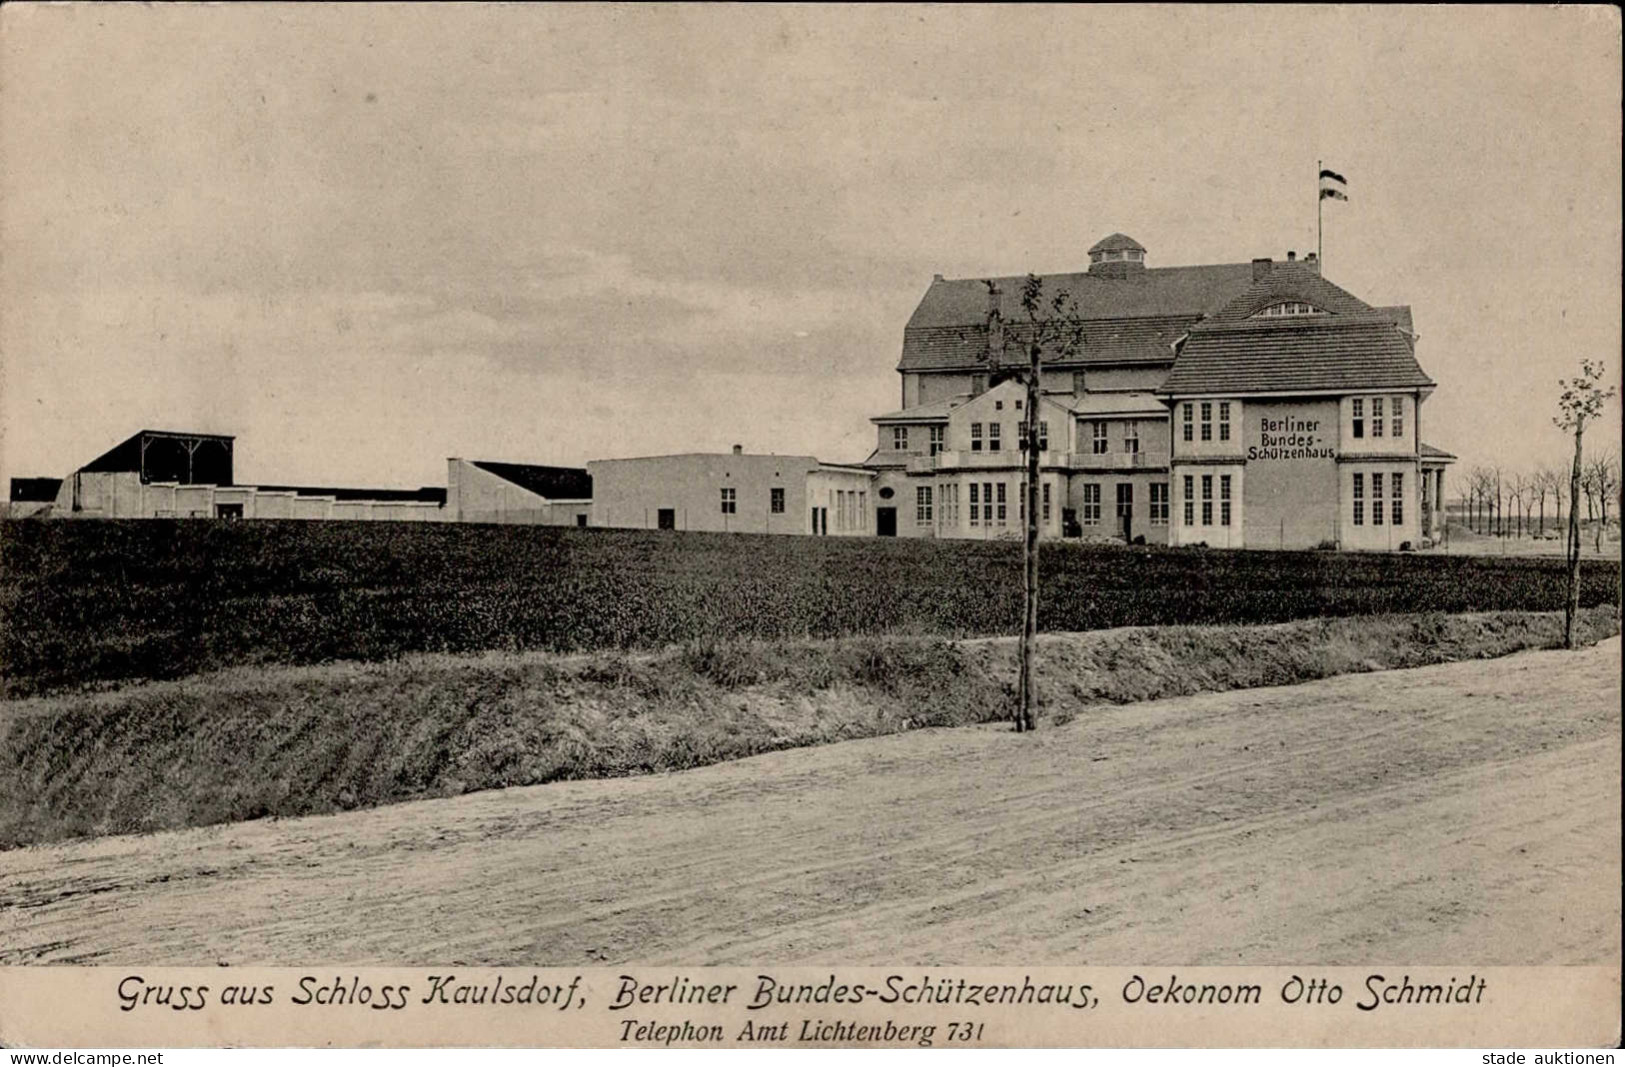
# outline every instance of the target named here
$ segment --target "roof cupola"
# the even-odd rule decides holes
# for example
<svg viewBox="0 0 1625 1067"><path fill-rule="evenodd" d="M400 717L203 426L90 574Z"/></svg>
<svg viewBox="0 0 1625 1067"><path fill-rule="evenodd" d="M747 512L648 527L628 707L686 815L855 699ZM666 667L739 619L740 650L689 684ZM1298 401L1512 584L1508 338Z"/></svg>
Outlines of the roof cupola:
<svg viewBox="0 0 1625 1067"><path fill-rule="evenodd" d="M1094 244L1089 250L1090 264L1088 271L1090 275L1113 278L1125 278L1144 270L1145 248L1132 238L1121 233L1114 233Z"/></svg>

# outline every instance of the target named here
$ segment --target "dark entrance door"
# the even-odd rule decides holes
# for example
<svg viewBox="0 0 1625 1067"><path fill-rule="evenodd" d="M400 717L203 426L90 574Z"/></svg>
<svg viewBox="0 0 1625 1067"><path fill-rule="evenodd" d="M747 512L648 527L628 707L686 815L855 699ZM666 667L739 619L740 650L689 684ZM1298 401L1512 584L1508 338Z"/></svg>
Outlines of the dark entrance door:
<svg viewBox="0 0 1625 1067"><path fill-rule="evenodd" d="M876 528L878 536L895 537L897 532L897 509L893 507L876 507Z"/></svg>
<svg viewBox="0 0 1625 1067"><path fill-rule="evenodd" d="M243 516L243 504L216 504L216 517L223 519L241 519Z"/></svg>
<svg viewBox="0 0 1625 1067"><path fill-rule="evenodd" d="M657 528L663 530L675 530L675 509L662 508L657 510Z"/></svg>
<svg viewBox="0 0 1625 1067"><path fill-rule="evenodd" d="M1121 535L1126 542L1132 541L1133 489L1132 483L1119 483L1116 488L1117 498L1117 516Z"/></svg>

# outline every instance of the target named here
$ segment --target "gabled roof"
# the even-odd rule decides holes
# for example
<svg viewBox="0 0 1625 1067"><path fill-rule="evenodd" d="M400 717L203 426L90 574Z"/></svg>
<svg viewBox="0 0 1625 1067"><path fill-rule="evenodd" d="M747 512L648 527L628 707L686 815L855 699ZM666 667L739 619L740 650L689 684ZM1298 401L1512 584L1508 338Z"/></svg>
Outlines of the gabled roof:
<svg viewBox="0 0 1625 1067"><path fill-rule="evenodd" d="M1132 250L1144 252L1145 248L1132 238L1122 233L1114 233L1097 242L1089 248L1088 253L1093 254L1097 252L1110 251Z"/></svg>
<svg viewBox="0 0 1625 1067"><path fill-rule="evenodd" d="M592 498L593 489L592 476L584 469L485 461L470 461L474 466L546 499L555 500L586 500Z"/></svg>
<svg viewBox="0 0 1625 1067"><path fill-rule="evenodd" d="M1168 346L1204 315L1212 313L1236 297L1251 283L1251 263L1145 269L1125 278L1077 273L1044 276L1046 298L1064 290L1075 302L1086 327L1083 351L1071 362L1080 365L1125 362L1169 361L1173 354ZM899 371L974 369L987 349L988 289L980 278L934 281L906 325ZM1021 338L1021 292L1025 276L994 279L1001 289L1000 306L1007 342Z"/></svg>
<svg viewBox="0 0 1625 1067"><path fill-rule="evenodd" d="M1305 392L1430 387L1434 384L1420 368L1408 339L1389 317L1375 311L1358 314L1334 314L1273 319L1246 319L1236 323L1204 324L1191 333L1158 393L1164 395L1200 395Z"/></svg>

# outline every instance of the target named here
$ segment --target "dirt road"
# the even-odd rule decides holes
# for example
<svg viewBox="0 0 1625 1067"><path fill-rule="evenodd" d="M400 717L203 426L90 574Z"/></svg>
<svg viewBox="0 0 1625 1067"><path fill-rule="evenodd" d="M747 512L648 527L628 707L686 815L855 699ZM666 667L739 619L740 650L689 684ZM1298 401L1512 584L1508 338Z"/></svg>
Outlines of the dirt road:
<svg viewBox="0 0 1625 1067"><path fill-rule="evenodd" d="M1579 653L1544 653L1094 710L1061 727L1024 737L993 728L936 730L774 754L678 774L491 792L342 815L103 840L0 854L0 962L593 964L617 962L1076 963L1581 963L1620 959L1620 643L1618 637Z"/></svg>

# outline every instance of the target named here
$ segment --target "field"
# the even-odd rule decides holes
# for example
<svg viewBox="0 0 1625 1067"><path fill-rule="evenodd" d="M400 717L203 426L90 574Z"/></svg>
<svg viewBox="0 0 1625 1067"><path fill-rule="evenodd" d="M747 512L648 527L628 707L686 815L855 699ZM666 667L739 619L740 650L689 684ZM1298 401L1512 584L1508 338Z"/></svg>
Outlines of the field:
<svg viewBox="0 0 1625 1067"><path fill-rule="evenodd" d="M1015 633L1021 611L1018 544L697 534L437 524L130 522L0 522L0 675L9 698L145 679L174 678L233 666L387 660L412 652L628 649L737 638L782 640L880 634L966 636ZM1272 623L1304 618L1414 612L1550 610L1562 604L1562 566L1553 560L1454 556L1177 550L1054 543L1045 548L1041 628L1054 632L1165 624ZM1583 605L1618 603L1618 562L1596 560L1583 568Z"/></svg>
<svg viewBox="0 0 1625 1067"><path fill-rule="evenodd" d="M0 963L190 964L598 965L1000 963L1165 966L1261 964L1615 965L1620 961L1620 643L1617 637L1589 649L1344 676L1299 687L1241 690L1090 710L1065 725L1019 736L1002 727L934 729L767 754L676 774L509 789L334 815L52 845L0 853Z"/></svg>

